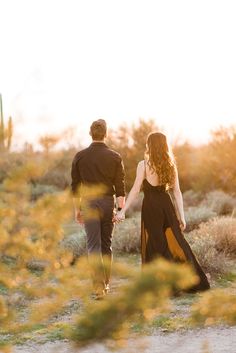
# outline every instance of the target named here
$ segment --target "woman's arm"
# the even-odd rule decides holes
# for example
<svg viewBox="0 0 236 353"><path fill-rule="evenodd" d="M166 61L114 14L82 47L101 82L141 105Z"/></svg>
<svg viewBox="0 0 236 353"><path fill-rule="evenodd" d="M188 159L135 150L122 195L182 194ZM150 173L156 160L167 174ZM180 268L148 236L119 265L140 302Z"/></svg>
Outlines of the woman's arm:
<svg viewBox="0 0 236 353"><path fill-rule="evenodd" d="M177 167L175 170L175 181L173 189L173 194L176 202L177 212L179 217L180 225L182 231L186 228L186 224L185 220L183 204L183 199L182 194L180 188L178 174Z"/></svg>
<svg viewBox="0 0 236 353"><path fill-rule="evenodd" d="M116 218L118 221L124 219L125 217L125 213L133 202L139 193L145 176L145 168L144 161L140 161L138 164L136 172L136 177L133 185L130 191L127 199L125 205L121 211L117 213Z"/></svg>

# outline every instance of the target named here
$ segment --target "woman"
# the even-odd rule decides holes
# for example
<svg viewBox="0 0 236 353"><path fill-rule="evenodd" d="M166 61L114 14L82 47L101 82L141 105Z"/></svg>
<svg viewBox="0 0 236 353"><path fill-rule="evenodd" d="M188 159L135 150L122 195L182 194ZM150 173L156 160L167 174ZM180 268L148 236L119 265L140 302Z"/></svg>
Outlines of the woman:
<svg viewBox="0 0 236 353"><path fill-rule="evenodd" d="M145 159L138 164L136 178L123 209L116 214L116 221L122 221L125 217L125 213L132 203L138 194L143 185L144 197L142 206L141 223L141 245L142 263L144 264L149 262L155 258L161 256L169 260L179 262L190 262L199 277L199 283L190 290L193 291L207 290L210 286L206 276L194 255L182 232L186 226L183 207L183 201L180 189L177 169L168 147L166 136L163 133L157 132L149 134L147 141L147 147ZM172 188L176 206L176 213L169 192Z"/></svg>

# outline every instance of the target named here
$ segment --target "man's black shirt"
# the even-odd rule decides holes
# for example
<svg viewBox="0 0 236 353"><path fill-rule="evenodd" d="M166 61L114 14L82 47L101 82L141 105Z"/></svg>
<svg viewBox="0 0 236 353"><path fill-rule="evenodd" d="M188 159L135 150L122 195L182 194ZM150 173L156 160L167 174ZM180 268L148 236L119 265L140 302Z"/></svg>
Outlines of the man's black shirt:
<svg viewBox="0 0 236 353"><path fill-rule="evenodd" d="M105 143L101 142L93 142L89 147L81 151L76 154L72 163L71 175L72 179L71 187L73 194L76 194L80 185L98 185L103 184L106 188L106 195L116 195L116 197L125 196L124 175L124 168L121 156L116 152L110 149Z"/></svg>

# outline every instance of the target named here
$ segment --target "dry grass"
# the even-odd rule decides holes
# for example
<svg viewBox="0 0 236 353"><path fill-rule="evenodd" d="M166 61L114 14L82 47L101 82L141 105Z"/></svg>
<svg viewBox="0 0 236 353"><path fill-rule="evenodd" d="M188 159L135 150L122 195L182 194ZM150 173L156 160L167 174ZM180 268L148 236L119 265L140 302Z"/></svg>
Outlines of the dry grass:
<svg viewBox="0 0 236 353"><path fill-rule="evenodd" d="M195 230L186 236L187 240L188 240L195 255L206 273L210 273L212 276L216 277L225 273L229 272L231 268L231 263L229 257L222 253L217 250L215 241L212 236L203 237L205 236L195 236Z"/></svg>
<svg viewBox="0 0 236 353"><path fill-rule="evenodd" d="M85 255L86 251L86 240L85 233L81 230L76 233L73 233L67 236L61 241L60 245L67 250L71 251L73 254L74 258L78 258L81 256Z"/></svg>
<svg viewBox="0 0 236 353"><path fill-rule="evenodd" d="M209 272L215 275L228 272L230 269L232 262L232 258L236 257L236 219L228 216L229 217L217 217L213 219L206 223L202 223L199 228L200 229L195 230L188 234L187 238L191 245L193 250L197 256L201 264L207 272Z"/></svg>
<svg viewBox="0 0 236 353"><path fill-rule="evenodd" d="M183 193L183 198L185 207L193 207L199 205L203 198L203 197L202 193L193 191L194 190L188 190Z"/></svg>
<svg viewBox="0 0 236 353"><path fill-rule="evenodd" d="M128 209L126 213L126 217L129 218L134 217L137 212L141 212L142 205L143 199L143 193L141 192L138 196L133 202L129 209Z"/></svg>
<svg viewBox="0 0 236 353"><path fill-rule="evenodd" d="M116 226L115 232L113 238L113 248L115 252L120 253L136 253L140 252L140 226L141 222L140 219L140 215L141 214L137 213L132 217L134 218L129 218L127 219L122 223Z"/></svg>
<svg viewBox="0 0 236 353"><path fill-rule="evenodd" d="M232 196L228 194L221 190L214 190L214 191L207 193L206 198L202 201L201 205L211 209L213 211L217 213L217 215L227 215L232 214L233 211L236 207L236 199Z"/></svg>
<svg viewBox="0 0 236 353"><path fill-rule="evenodd" d="M196 228L198 228L201 223L206 222L211 219L215 217L217 215L216 212L205 206L200 206L202 207L190 207L185 211L186 225L187 223L186 231L188 232Z"/></svg>
<svg viewBox="0 0 236 353"><path fill-rule="evenodd" d="M201 238L207 242L207 238L211 238L214 243L214 245L219 252L223 252L225 254L232 255L236 255L236 219L228 216L222 217L217 217L204 224L201 224L199 229L194 231L190 233L190 237L192 236L195 238Z"/></svg>

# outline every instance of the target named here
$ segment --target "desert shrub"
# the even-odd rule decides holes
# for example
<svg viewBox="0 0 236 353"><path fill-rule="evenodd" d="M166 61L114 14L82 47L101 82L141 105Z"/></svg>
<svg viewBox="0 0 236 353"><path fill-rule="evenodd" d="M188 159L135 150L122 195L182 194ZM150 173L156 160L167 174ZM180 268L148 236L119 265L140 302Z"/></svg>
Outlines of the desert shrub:
<svg viewBox="0 0 236 353"><path fill-rule="evenodd" d="M113 238L113 248L115 252L120 253L135 253L140 252L140 216L141 215L137 214L132 218L126 219L125 221L117 225L116 226L115 232Z"/></svg>
<svg viewBox="0 0 236 353"><path fill-rule="evenodd" d="M26 161L26 156L22 154L20 154L16 152L8 153L1 153L0 158L0 182L3 182L5 178L7 178L10 172L16 168L25 165Z"/></svg>
<svg viewBox="0 0 236 353"><path fill-rule="evenodd" d="M115 226L112 243L112 247L114 252L118 254L125 253L140 253L140 214L135 214L132 218L128 218L123 222ZM64 239L59 243L63 248L68 250L73 253L74 259L78 259L82 255L86 254L86 238L85 231L83 226L78 226L78 233L77 231L71 234L66 235Z"/></svg>
<svg viewBox="0 0 236 353"><path fill-rule="evenodd" d="M126 217L129 218L131 217L136 213L141 211L142 204L143 198L143 193L140 193L136 199L134 201L127 211L126 213Z"/></svg>
<svg viewBox="0 0 236 353"><path fill-rule="evenodd" d="M186 230L188 232L196 228L203 222L205 222L214 217L217 215L212 209L208 208L205 206L197 207L190 207L185 211L186 225L187 223Z"/></svg>
<svg viewBox="0 0 236 353"><path fill-rule="evenodd" d="M200 323L206 325L212 325L222 323L226 323L232 325L236 324L236 297L234 293L229 293L222 289L216 289L205 293L204 293L202 297L193 305L191 311L191 315L193 322L198 324Z"/></svg>
<svg viewBox="0 0 236 353"><path fill-rule="evenodd" d="M42 271L46 269L50 264L48 261L42 260L36 258L34 259L30 259L26 264L26 268L30 270L37 271Z"/></svg>
<svg viewBox="0 0 236 353"><path fill-rule="evenodd" d="M34 201L38 199L40 197L46 194L52 194L59 191L59 190L56 186L52 185L48 185L36 184L31 186L31 200Z"/></svg>
<svg viewBox="0 0 236 353"><path fill-rule="evenodd" d="M204 236L210 235L213 237L217 250L226 254L232 255L236 255L236 219L228 216L218 217L201 226L199 230L196 233L202 234Z"/></svg>
<svg viewBox="0 0 236 353"><path fill-rule="evenodd" d="M83 228L82 226L77 233L70 234L68 235L58 243L61 249L67 251L72 254L71 264L74 264L77 259L86 254L86 243L85 232ZM40 260L36 258L29 260L26 267L32 270L39 270L37 271L44 270L49 265L48 261Z"/></svg>
<svg viewBox="0 0 236 353"><path fill-rule="evenodd" d="M196 177L196 170L198 158L197 157L198 149L195 147L186 142L182 144L178 144L178 143L173 146L173 150L177 164L178 167L179 177L181 188L184 191L191 189L193 187L194 181Z"/></svg>
<svg viewBox="0 0 236 353"><path fill-rule="evenodd" d="M48 161L49 165L47 170L40 178L38 182L41 184L52 185L54 185L60 189L64 189L70 185L71 179L70 172L71 174L71 166L73 158L76 152L73 148L69 150L63 150L56 153L50 153L48 159Z"/></svg>
<svg viewBox="0 0 236 353"><path fill-rule="evenodd" d="M138 162L144 158L144 154L147 136L151 131L159 130L155 123L152 119L148 120L140 119L138 123L130 126L122 124L115 130L109 130L109 134L106 141L108 145L113 149L120 153L123 159L125 168L126 179L126 183L127 191L130 191L134 181Z"/></svg>
<svg viewBox="0 0 236 353"><path fill-rule="evenodd" d="M229 272L231 268L231 263L229 257L223 253L218 251L216 245L215 239L211 236L207 235L199 235L195 233L197 231L193 231L186 236L186 237L193 251L202 267L206 273L210 273L211 275L216 277Z"/></svg>
<svg viewBox="0 0 236 353"><path fill-rule="evenodd" d="M219 215L224 215L231 214L236 206L236 199L230 195L221 190L215 190L211 192L209 192L206 196L206 198L202 201L202 205L211 209Z"/></svg>
<svg viewBox="0 0 236 353"><path fill-rule="evenodd" d="M62 268L70 268L71 255L66 253L58 251L58 243L63 237L62 223L68 222L71 216L71 195L67 192L56 194L48 194L43 196L33 203L30 200L31 194L30 189L31 181L39 177L45 169L39 164L26 163L23 167L13 168L3 183L0 192L0 232L1 236L0 247L1 258L0 263L1 285L7 288L8 297L0 297L5 306L6 310L0 312L1 325L13 330L20 329L20 313L8 304L16 292L21 294L28 299L34 297L46 297L46 291L49 297L53 292L56 297L56 289L50 288L51 286L49 279L57 276ZM31 269L39 269L40 263L40 269L44 269L46 264L48 264L47 268L42 277L36 277ZM64 299L58 292L58 301L53 298L58 307L60 301L62 307ZM40 314L43 310L36 310L35 315ZM36 266L35 261L38 261Z"/></svg>
<svg viewBox="0 0 236 353"><path fill-rule="evenodd" d="M64 247L63 248L72 252L74 258L76 258L76 259L85 254L86 250L86 242L85 233L82 227L81 227L80 231L79 231L76 233L68 235L60 242L60 246Z"/></svg>
<svg viewBox="0 0 236 353"><path fill-rule="evenodd" d="M196 192L190 189L190 190L185 191L183 194L184 206L187 207L191 207L199 205L199 204L202 200L203 196L200 192Z"/></svg>
<svg viewBox="0 0 236 353"><path fill-rule="evenodd" d="M236 219L231 217L219 217L211 220L206 223L202 223L199 228L191 232L186 236L191 246L199 261L205 270L215 275L229 272L232 264L232 255L235 256L236 254Z"/></svg>

